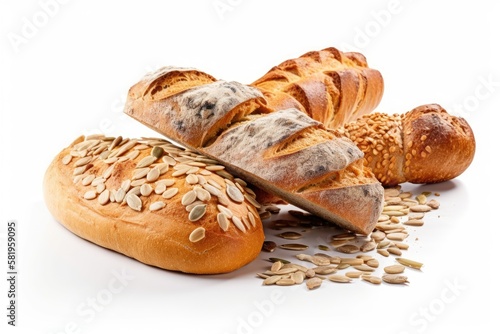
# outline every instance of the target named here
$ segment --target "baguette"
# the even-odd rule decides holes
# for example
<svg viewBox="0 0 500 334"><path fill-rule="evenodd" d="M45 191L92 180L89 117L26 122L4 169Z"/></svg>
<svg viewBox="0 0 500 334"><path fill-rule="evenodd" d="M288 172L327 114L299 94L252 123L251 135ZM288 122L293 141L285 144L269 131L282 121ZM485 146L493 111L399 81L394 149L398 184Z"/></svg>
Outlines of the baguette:
<svg viewBox="0 0 500 334"><path fill-rule="evenodd" d="M98 245L118 252L149 265L171 270L197 274L215 274L233 271L245 265L256 258L260 252L264 239L262 223L256 208L259 204L254 200L252 191L246 187L242 181L234 178L226 172L217 174L223 168L212 160L173 145L161 139L128 139L97 136L86 138L82 136L58 154L47 169L44 179L44 197L48 208L57 221L75 234Z"/></svg>
<svg viewBox="0 0 500 334"><path fill-rule="evenodd" d="M401 115L397 114L373 113L363 116L357 120L348 124L338 130L353 140L364 153L365 157L365 165L372 170L379 181L385 186L393 186L404 182L417 183L434 183L448 181L462 174L472 162L475 152L475 139L472 129L465 119L448 114L439 104L427 104L415 108Z"/></svg>
<svg viewBox="0 0 500 334"><path fill-rule="evenodd" d="M276 110L291 108L296 108L304 112L312 118L322 123L329 128L336 128L374 110L381 100L384 88L383 78L379 71L369 68L365 57L361 53L349 52L344 53L331 47L320 51L312 51L294 59L287 60L269 70L266 74L251 84L261 90L266 98L269 108Z"/></svg>
<svg viewBox="0 0 500 334"><path fill-rule="evenodd" d="M217 81L199 85L195 84L187 90L184 82L177 90L178 81L177 76L184 77L177 68L164 69L149 75L130 88L124 112L133 118L174 141L220 162L232 173L286 201L356 233L369 234L373 229L382 210L383 188L370 171L363 166L363 154L350 140L335 133L327 131L321 123L312 119L302 112L293 108L276 111L267 107L265 98L258 89L235 82ZM151 90L144 87L157 86L157 94L161 94L161 100L151 95ZM169 89L165 94L161 89Z"/></svg>

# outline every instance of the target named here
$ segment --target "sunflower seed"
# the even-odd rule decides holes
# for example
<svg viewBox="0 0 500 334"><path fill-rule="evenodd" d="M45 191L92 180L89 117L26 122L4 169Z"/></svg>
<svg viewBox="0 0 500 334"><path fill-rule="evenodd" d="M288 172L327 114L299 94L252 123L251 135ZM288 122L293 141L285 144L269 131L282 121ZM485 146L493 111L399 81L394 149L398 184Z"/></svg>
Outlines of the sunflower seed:
<svg viewBox="0 0 500 334"><path fill-rule="evenodd" d="M295 284L302 284L305 278L305 273L301 271L298 271L291 274L291 279L294 280Z"/></svg>
<svg viewBox="0 0 500 334"><path fill-rule="evenodd" d="M382 280L387 283L394 284L402 284L409 283L407 276L396 274L385 274L382 276Z"/></svg>
<svg viewBox="0 0 500 334"><path fill-rule="evenodd" d="M361 245L360 250L363 252L367 252L371 251L375 249L377 245L376 244L374 241L368 241Z"/></svg>
<svg viewBox="0 0 500 334"><path fill-rule="evenodd" d="M392 265L384 267L384 271L388 274L400 274L404 272L405 268L405 266L401 265Z"/></svg>
<svg viewBox="0 0 500 334"><path fill-rule="evenodd" d="M206 212L206 204L202 204L194 207L190 212L188 218L191 222L197 221L203 217Z"/></svg>
<svg viewBox="0 0 500 334"><path fill-rule="evenodd" d="M396 233L388 233L386 237L387 237L387 239L394 241L402 241L407 238L407 234L406 233L398 232Z"/></svg>
<svg viewBox="0 0 500 334"><path fill-rule="evenodd" d="M126 194L126 202L129 207L136 211L141 211L142 207L142 202L140 198L135 194L131 193L130 192L127 196Z"/></svg>
<svg viewBox="0 0 500 334"><path fill-rule="evenodd" d="M399 256L402 255L402 251L399 248L395 247L388 247L387 250L390 254Z"/></svg>
<svg viewBox="0 0 500 334"><path fill-rule="evenodd" d="M427 212L432 210L432 208L430 206L423 204L424 205L420 204L419 205L415 205L410 207L410 211L415 212Z"/></svg>
<svg viewBox="0 0 500 334"><path fill-rule="evenodd" d="M256 222L254 214L250 211L248 211L247 215L250 222L252 226L252 227L256 227Z"/></svg>
<svg viewBox="0 0 500 334"><path fill-rule="evenodd" d="M378 249L377 252L378 253L383 256L387 257L391 254L385 249Z"/></svg>
<svg viewBox="0 0 500 334"><path fill-rule="evenodd" d="M360 249L358 246L351 244L346 244L335 248L336 251L348 254L352 254L356 253L360 251Z"/></svg>
<svg viewBox="0 0 500 334"><path fill-rule="evenodd" d="M290 286L295 284L295 281L291 278L283 278L279 280L274 284L278 285L283 286Z"/></svg>
<svg viewBox="0 0 500 334"><path fill-rule="evenodd" d="M403 223L404 225L413 226L422 226L424 225L424 221L421 220L411 219Z"/></svg>
<svg viewBox="0 0 500 334"><path fill-rule="evenodd" d="M322 281L320 278L316 277L311 277L313 278L309 278L306 282L306 285L309 290L315 289L320 287L322 283Z"/></svg>
<svg viewBox="0 0 500 334"><path fill-rule="evenodd" d="M353 280L345 275L335 274L327 277L330 281L338 283L349 283Z"/></svg>
<svg viewBox="0 0 500 334"><path fill-rule="evenodd" d="M263 284L266 285L272 285L276 283L283 278L281 277L283 276L275 275L274 276L270 276L265 279L264 278Z"/></svg>
<svg viewBox="0 0 500 334"><path fill-rule="evenodd" d="M434 199L430 200L427 204L432 209L438 209L440 205L440 203Z"/></svg>
<svg viewBox="0 0 500 334"><path fill-rule="evenodd" d="M366 264L367 265L373 268L378 268L379 266L379 261L377 259L371 258L373 259L370 259L365 262Z"/></svg>
<svg viewBox="0 0 500 334"><path fill-rule="evenodd" d="M413 260L412 260L404 258L396 258L396 262L397 261L401 264L408 267L417 269L421 269L421 268L423 265L424 264Z"/></svg>
<svg viewBox="0 0 500 334"><path fill-rule="evenodd" d="M371 272L375 270L375 269L371 267L366 264L362 263L364 264L358 265L354 265L353 268L355 268L357 270L367 272Z"/></svg>
<svg viewBox="0 0 500 334"><path fill-rule="evenodd" d="M358 278L365 273L361 271L348 271L350 272L346 272L345 275L346 276L350 278Z"/></svg>
<svg viewBox="0 0 500 334"><path fill-rule="evenodd" d="M331 274L336 272L338 267L326 265L328 266L318 266L314 268L312 268L315 272L316 274L323 275Z"/></svg>
<svg viewBox="0 0 500 334"><path fill-rule="evenodd" d="M283 264L281 261L277 261L273 263L270 270L273 272L277 272L282 268Z"/></svg>
<svg viewBox="0 0 500 334"><path fill-rule="evenodd" d="M205 229L202 227L198 227L192 231L189 236L189 240L194 243L198 242L204 238L205 238Z"/></svg>
<svg viewBox="0 0 500 334"><path fill-rule="evenodd" d="M377 285L382 283L382 279L380 277L371 275L362 275L361 278L366 281L370 283L375 284Z"/></svg>

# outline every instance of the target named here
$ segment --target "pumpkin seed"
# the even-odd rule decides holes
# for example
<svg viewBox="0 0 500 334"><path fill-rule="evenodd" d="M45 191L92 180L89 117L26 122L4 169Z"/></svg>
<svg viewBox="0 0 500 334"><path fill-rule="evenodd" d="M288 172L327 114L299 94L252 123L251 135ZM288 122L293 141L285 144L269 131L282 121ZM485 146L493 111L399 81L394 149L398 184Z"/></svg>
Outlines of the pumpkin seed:
<svg viewBox="0 0 500 334"><path fill-rule="evenodd" d="M291 231L287 231L289 232L285 232L278 234L277 235L277 236L285 239L294 240L300 239L302 236L303 235L297 232Z"/></svg>
<svg viewBox="0 0 500 334"><path fill-rule="evenodd" d="M206 209L207 205L205 204L201 204L203 205L198 205L193 208L190 212L188 218L189 220L193 222L198 220L202 218L206 212Z"/></svg>
<svg viewBox="0 0 500 334"><path fill-rule="evenodd" d="M167 205L163 202L161 201L157 201L150 204L149 209L151 211L157 211L165 207Z"/></svg>
<svg viewBox="0 0 500 334"><path fill-rule="evenodd" d="M150 155L143 158L137 163L136 168L144 168L149 166L154 163L157 159L157 157Z"/></svg>
<svg viewBox="0 0 500 334"><path fill-rule="evenodd" d="M229 227L229 221L226 215L222 213L218 213L217 216L217 221L219 225L223 231L227 231Z"/></svg>
<svg viewBox="0 0 500 334"><path fill-rule="evenodd" d="M193 190L191 190L187 192L182 196L181 203L182 205L186 206L192 203L196 200L197 196L196 192Z"/></svg>
<svg viewBox="0 0 500 334"><path fill-rule="evenodd" d="M128 193L130 194L126 195L126 202L129 207L136 211L141 211L142 207L142 202L140 198L135 194L133 193Z"/></svg>
<svg viewBox="0 0 500 334"><path fill-rule="evenodd" d="M91 200L91 199L95 199L97 196L97 194L95 190L88 190L90 191L85 192L84 196L83 194L84 199Z"/></svg>
<svg viewBox="0 0 500 334"><path fill-rule="evenodd" d="M231 218L231 219L233 223L240 231L245 232L245 227L241 220L241 219L234 215Z"/></svg>
<svg viewBox="0 0 500 334"><path fill-rule="evenodd" d="M299 251L308 249L308 246L303 244L293 243L288 243L290 244L285 244L279 245L280 248L288 250Z"/></svg>
<svg viewBox="0 0 500 334"><path fill-rule="evenodd" d="M110 191L106 189L102 192L100 194L98 198L98 202L99 204L104 205L108 203L110 199Z"/></svg>
<svg viewBox="0 0 500 334"><path fill-rule="evenodd" d="M205 229L202 227L198 227L192 231L189 236L189 240L194 243L198 242L204 238L205 238Z"/></svg>
<svg viewBox="0 0 500 334"><path fill-rule="evenodd" d="M244 201L244 196L242 192L236 187L232 185L228 184L226 188L226 192L229 197L229 198L238 203L240 203Z"/></svg>
<svg viewBox="0 0 500 334"><path fill-rule="evenodd" d="M154 146L152 149L150 154L156 158L155 160L162 157L165 153L164 149L160 146Z"/></svg>

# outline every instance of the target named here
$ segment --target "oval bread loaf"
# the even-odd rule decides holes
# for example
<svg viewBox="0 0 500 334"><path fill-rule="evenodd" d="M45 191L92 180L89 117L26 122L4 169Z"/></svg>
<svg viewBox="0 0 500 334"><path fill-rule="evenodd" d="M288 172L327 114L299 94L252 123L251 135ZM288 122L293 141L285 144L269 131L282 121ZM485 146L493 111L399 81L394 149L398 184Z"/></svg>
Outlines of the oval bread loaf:
<svg viewBox="0 0 500 334"><path fill-rule="evenodd" d="M371 169L379 181L385 186L393 186L404 182L419 183L435 183L450 180L462 174L472 162L475 154L475 139L472 129L465 119L448 114L444 108L437 104L428 104L419 106L403 114L372 113L361 117L357 120L347 124L339 130L355 142L365 155L365 165Z"/></svg>
<svg viewBox="0 0 500 334"><path fill-rule="evenodd" d="M58 154L47 169L44 180L44 194L46 203L54 218L73 233L100 246L116 251L147 264L170 270L199 274L213 274L233 271L251 262L260 252L264 239L263 227L257 209L259 205L254 198L254 194L244 181L233 177L214 161L196 153L178 147L164 140L151 138L133 139L98 136L81 137Z"/></svg>

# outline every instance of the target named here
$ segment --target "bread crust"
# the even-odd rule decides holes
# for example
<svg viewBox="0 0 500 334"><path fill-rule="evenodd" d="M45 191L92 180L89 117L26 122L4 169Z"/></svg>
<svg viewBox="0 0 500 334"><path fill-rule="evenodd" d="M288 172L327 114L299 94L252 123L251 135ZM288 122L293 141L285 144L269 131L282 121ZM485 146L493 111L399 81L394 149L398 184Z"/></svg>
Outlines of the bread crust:
<svg viewBox="0 0 500 334"><path fill-rule="evenodd" d="M255 259L260 252L264 238L263 228L254 201L249 200L250 193L243 190L245 197L241 203L231 200L225 192L229 181L199 165L208 163L195 154L176 148L164 140L154 139L140 140L118 157L118 161L109 164L110 158L103 158L108 152L115 153L134 139L129 140L108 151L111 140L96 139L99 143L92 148L78 150L94 139L85 140L81 137L58 154L47 169L44 179L44 197L48 208L57 221L75 234L98 245L118 252L147 264L165 269L198 274L213 274L229 272L238 269ZM218 223L217 216L220 212L217 205L221 205L220 197L213 195L203 201L196 198L206 208L206 212L199 220L190 221L188 211L182 201L186 192L205 187L200 182L219 185L226 207L243 223L243 229L238 228L229 218L229 224L225 232ZM136 167L141 160L150 156L153 146L167 148L172 156L178 159L176 166L171 166L154 181L148 181L148 176L134 180L134 173L141 169ZM137 195L143 204L139 211L128 205L127 196L119 202L117 192L126 180L152 186L153 190ZM186 174L174 176L180 167L194 161L193 172L200 179L197 184L188 184ZM165 190L177 188L179 193L168 199L163 197L163 192L156 194L157 185L163 180L171 180ZM91 157L91 161L82 166L85 171L80 174L81 169L75 166L81 158L75 155L67 165L67 156L82 154L86 151L85 157ZM99 203L102 199L97 192L95 198L85 198L88 191L109 191L111 198L104 204ZM199 226L205 229L205 237L196 242L190 241L190 234ZM89 179L98 180L104 175L108 176L102 183L106 190L98 189L98 181L86 185ZM161 157L146 168L166 168ZM153 212L149 206L156 202L163 202L166 206ZM139 152L135 158L123 161L128 154L133 154ZM179 154L197 156L198 158L187 159ZM101 146L105 147L101 153L94 154ZM129 186L129 192L134 192L135 186ZM107 170L113 165L112 171Z"/></svg>
<svg viewBox="0 0 500 334"><path fill-rule="evenodd" d="M356 119L362 115L372 112L380 102L384 91L384 81L380 72L369 67L363 54L352 52L344 53L332 47L317 51L311 51L297 58L287 60L272 68L260 78L254 81L251 85L261 90L266 97L270 109L277 110L286 109L292 107L299 109L329 128L336 129Z"/></svg>

